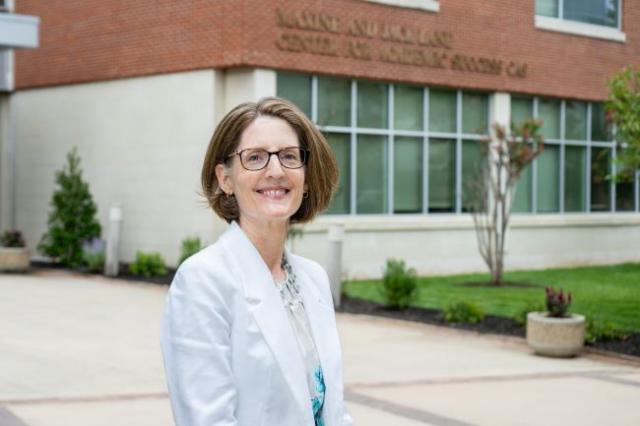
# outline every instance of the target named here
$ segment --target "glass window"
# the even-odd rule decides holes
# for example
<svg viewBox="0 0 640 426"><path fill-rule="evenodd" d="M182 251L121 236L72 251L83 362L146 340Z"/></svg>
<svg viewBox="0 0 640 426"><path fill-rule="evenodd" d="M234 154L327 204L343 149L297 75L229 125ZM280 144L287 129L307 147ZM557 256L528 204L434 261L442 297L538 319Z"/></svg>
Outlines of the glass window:
<svg viewBox="0 0 640 426"><path fill-rule="evenodd" d="M386 136L370 135L358 135L357 154L357 186L356 209L357 213L385 213L388 211L387 204L387 176L388 171L387 162L388 159L387 140Z"/></svg>
<svg viewBox="0 0 640 426"><path fill-rule="evenodd" d="M598 25L608 26L618 28L619 0L564 0L560 3L559 0L536 0L536 15L560 18L575 21ZM562 4L562 10L560 10L560 4Z"/></svg>
<svg viewBox="0 0 640 426"><path fill-rule="evenodd" d="M569 20L577 21L592 24L608 26L618 28L618 4L619 0L563 0L563 18Z"/></svg>
<svg viewBox="0 0 640 426"><path fill-rule="evenodd" d="M616 211L634 211L634 182L622 182L616 183Z"/></svg>
<svg viewBox="0 0 640 426"><path fill-rule="evenodd" d="M543 152L537 159L537 212L555 212L559 211L559 163L560 159L559 150L559 146L555 145L545 145Z"/></svg>
<svg viewBox="0 0 640 426"><path fill-rule="evenodd" d="M318 125L323 126L327 125L338 126L349 126L350 122L350 99L351 85L350 80L326 77L318 77Z"/></svg>
<svg viewBox="0 0 640 426"><path fill-rule="evenodd" d="M572 212L578 212L585 211L586 205L586 190L585 186L586 168L586 148L577 146L565 146L565 178L564 205L565 211Z"/></svg>
<svg viewBox="0 0 640 426"><path fill-rule="evenodd" d="M306 75L282 72L277 72L277 95L292 102L302 110L309 118L311 114L311 76Z"/></svg>
<svg viewBox="0 0 640 426"><path fill-rule="evenodd" d="M532 168L530 163L522 172L516 184L515 191L515 195L513 200L512 209L513 212L532 212Z"/></svg>
<svg viewBox="0 0 640 426"><path fill-rule="evenodd" d="M422 166L423 157L422 150L422 139L409 137L396 137L394 143L394 213L415 213L422 212L422 195L423 191Z"/></svg>
<svg viewBox="0 0 640 426"><path fill-rule="evenodd" d="M432 132L443 132L456 133L456 94L454 91L436 90L430 90L429 95L429 130Z"/></svg>
<svg viewBox="0 0 640 426"><path fill-rule="evenodd" d="M521 126L524 122L533 118L533 103L531 98L517 97L513 97L511 101L511 122L513 126Z"/></svg>
<svg viewBox="0 0 640 426"><path fill-rule="evenodd" d="M539 133L546 139L560 139L560 101L548 99L540 99L538 110L538 117L542 122L542 126Z"/></svg>
<svg viewBox="0 0 640 426"><path fill-rule="evenodd" d="M358 100L357 127L364 128L388 128L387 114L388 108L388 86L384 84L365 82L358 82Z"/></svg>
<svg viewBox="0 0 640 426"><path fill-rule="evenodd" d="M620 175L617 179L616 186L616 211L632 211L635 209L634 202L634 187L635 189L634 178L635 174L629 168L625 168L623 164L617 163L617 170L621 171Z"/></svg>
<svg viewBox="0 0 640 426"><path fill-rule="evenodd" d="M607 121L603 103L591 103L591 141L609 141L612 139L610 126Z"/></svg>
<svg viewBox="0 0 640 426"><path fill-rule="evenodd" d="M419 87L413 86L399 85L394 88L394 129L419 131L423 129L423 89Z"/></svg>
<svg viewBox="0 0 640 426"><path fill-rule="evenodd" d="M558 0L536 0L536 15L546 16L551 17L558 17Z"/></svg>
<svg viewBox="0 0 640 426"><path fill-rule="evenodd" d="M463 93L462 110L462 132L468 134L484 134L487 132L488 114L488 96L485 94Z"/></svg>
<svg viewBox="0 0 640 426"><path fill-rule="evenodd" d="M463 141L462 148L462 211L469 212L477 200L473 197L482 191L483 167L483 157L482 142L478 141Z"/></svg>
<svg viewBox="0 0 640 426"><path fill-rule="evenodd" d="M339 170L339 179L337 188L327 212L331 214L346 214L350 212L350 148L350 135L344 134L331 133L326 135L328 142L332 149L337 161Z"/></svg>
<svg viewBox="0 0 640 426"><path fill-rule="evenodd" d="M454 140L447 140L431 139L429 145L429 212L451 212L455 211L455 158L456 152Z"/></svg>
<svg viewBox="0 0 640 426"><path fill-rule="evenodd" d="M565 139L572 140L587 140L587 105L585 102L571 101L565 101Z"/></svg>
<svg viewBox="0 0 640 426"><path fill-rule="evenodd" d="M593 147L591 151L591 211L610 211L610 193L611 187L609 177L610 172L611 154L609 148Z"/></svg>

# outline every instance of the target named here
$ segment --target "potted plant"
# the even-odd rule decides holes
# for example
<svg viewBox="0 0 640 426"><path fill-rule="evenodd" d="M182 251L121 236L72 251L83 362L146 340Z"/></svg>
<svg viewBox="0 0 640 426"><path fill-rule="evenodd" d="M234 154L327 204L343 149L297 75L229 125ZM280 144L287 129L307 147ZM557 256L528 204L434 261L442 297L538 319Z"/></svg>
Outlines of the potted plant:
<svg viewBox="0 0 640 426"><path fill-rule="evenodd" d="M6 230L0 237L0 271L4 271L23 272L28 270L30 262L30 256L21 232L17 230Z"/></svg>
<svg viewBox="0 0 640 426"><path fill-rule="evenodd" d="M562 290L558 291L546 286L545 291L547 312L531 312L527 314L526 341L536 354L554 357L572 357L578 354L584 345L585 333L585 316L577 314L570 314L568 310L572 300L571 292L566 295Z"/></svg>

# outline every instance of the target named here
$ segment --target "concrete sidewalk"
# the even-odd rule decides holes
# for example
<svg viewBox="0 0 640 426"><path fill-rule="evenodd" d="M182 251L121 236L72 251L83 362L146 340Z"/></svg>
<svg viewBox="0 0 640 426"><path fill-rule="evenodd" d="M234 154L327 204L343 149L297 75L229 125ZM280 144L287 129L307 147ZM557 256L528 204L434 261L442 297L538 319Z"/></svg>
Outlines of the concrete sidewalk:
<svg viewBox="0 0 640 426"><path fill-rule="evenodd" d="M482 336L469 332L364 316L338 315L338 324L343 343L347 404L358 426L461 425L640 425L640 363L593 355L567 360L556 360L533 356L521 339ZM173 424L166 390L158 341L159 321L167 287L56 272L47 272L34 275L0 275L0 426L160 426Z"/></svg>

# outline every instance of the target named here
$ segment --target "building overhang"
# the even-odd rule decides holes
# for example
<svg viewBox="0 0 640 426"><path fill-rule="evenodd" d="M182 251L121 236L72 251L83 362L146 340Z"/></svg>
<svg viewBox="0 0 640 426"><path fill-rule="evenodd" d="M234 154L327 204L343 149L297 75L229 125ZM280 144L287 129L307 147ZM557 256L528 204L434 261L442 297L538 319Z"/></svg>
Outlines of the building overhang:
<svg viewBox="0 0 640 426"><path fill-rule="evenodd" d="M0 13L0 49L29 48L34 48L38 47L38 36L39 18L34 16L9 13Z"/></svg>

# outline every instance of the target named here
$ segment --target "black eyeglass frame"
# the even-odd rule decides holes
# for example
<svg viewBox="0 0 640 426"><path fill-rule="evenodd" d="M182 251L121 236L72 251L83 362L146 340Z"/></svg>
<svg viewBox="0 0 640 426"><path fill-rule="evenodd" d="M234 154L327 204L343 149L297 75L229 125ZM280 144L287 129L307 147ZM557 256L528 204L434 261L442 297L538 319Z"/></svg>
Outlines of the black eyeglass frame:
<svg viewBox="0 0 640 426"><path fill-rule="evenodd" d="M255 148L249 148L229 154L227 157L227 160L233 158L231 157L239 156L240 160L240 163L245 170L252 171L259 171L265 169L269 165L271 158L275 153L281 166L288 169L298 169L304 167L307 163L310 154L310 150L305 149L301 147L295 147L286 147L280 150L276 151L268 151L263 149ZM247 168L243 162L242 153L247 151L263 151L270 155L269 156L267 161L263 167L256 169ZM291 149L298 149L300 152L302 158L301 165L297 167L293 167L287 166L283 163L280 157L280 153Z"/></svg>

